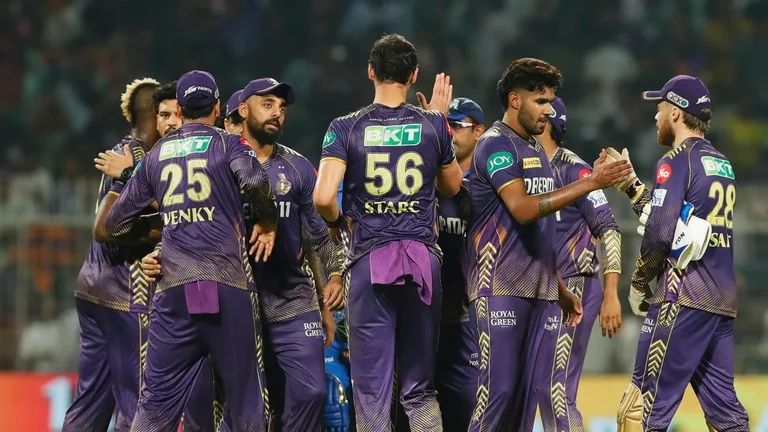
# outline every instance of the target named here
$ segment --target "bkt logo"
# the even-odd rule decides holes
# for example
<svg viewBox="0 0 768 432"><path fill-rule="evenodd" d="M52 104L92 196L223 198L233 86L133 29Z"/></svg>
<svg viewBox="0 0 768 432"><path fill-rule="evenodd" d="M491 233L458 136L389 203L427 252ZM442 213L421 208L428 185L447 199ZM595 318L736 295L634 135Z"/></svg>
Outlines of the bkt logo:
<svg viewBox="0 0 768 432"><path fill-rule="evenodd" d="M730 162L729 161L709 156L704 156L700 158L707 176L718 176L733 179L735 178L734 172Z"/></svg>
<svg viewBox="0 0 768 432"><path fill-rule="evenodd" d="M672 93L671 91L667 93L667 99L671 102L683 108L687 108L689 104L689 101L673 92Z"/></svg>
<svg viewBox="0 0 768 432"><path fill-rule="evenodd" d="M407 124L405 125L379 126L369 126L365 129L364 136L364 146L414 146L419 144L421 140L422 124Z"/></svg>

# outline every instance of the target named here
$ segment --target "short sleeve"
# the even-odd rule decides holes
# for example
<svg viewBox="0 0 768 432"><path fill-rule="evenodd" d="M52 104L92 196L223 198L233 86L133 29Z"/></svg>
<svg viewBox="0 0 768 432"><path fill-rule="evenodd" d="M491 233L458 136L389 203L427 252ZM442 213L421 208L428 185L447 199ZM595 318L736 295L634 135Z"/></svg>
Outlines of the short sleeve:
<svg viewBox="0 0 768 432"><path fill-rule="evenodd" d="M478 143L475 160L475 168L492 186L497 193L510 184L519 179L523 178L523 169L518 157L517 152L513 145L501 136L486 137L486 142Z"/></svg>
<svg viewBox="0 0 768 432"><path fill-rule="evenodd" d="M442 166L448 166L456 159L455 150L453 144L452 133L446 118L442 116L438 122L440 126L437 130L438 131L440 146L440 158Z"/></svg>
<svg viewBox="0 0 768 432"><path fill-rule="evenodd" d="M346 164L348 159L347 152L347 134L340 121L337 119L331 123L323 139L322 145L321 160L332 159L340 161Z"/></svg>
<svg viewBox="0 0 768 432"><path fill-rule="evenodd" d="M576 204L579 209L591 232L594 236L599 237L605 232L609 230L618 230L618 226L607 198L603 190L598 189L577 200ZM582 165L570 166L566 184L569 184L591 175L592 171L591 167Z"/></svg>

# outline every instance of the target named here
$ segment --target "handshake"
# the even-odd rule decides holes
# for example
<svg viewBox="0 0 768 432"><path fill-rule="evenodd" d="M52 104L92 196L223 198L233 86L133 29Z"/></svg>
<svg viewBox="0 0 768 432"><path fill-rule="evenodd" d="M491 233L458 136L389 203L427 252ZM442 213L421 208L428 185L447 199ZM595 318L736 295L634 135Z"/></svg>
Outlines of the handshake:
<svg viewBox="0 0 768 432"><path fill-rule="evenodd" d="M705 220L693 215L695 206L683 200L681 211L676 226L667 260L671 267L679 271L685 270L689 263L701 259L706 251L712 230L711 225ZM641 292L633 287L630 291L629 300L633 311L636 315L645 316L647 312L648 300L648 293ZM602 159L607 163L623 160L629 162L629 154L627 149L623 149L621 153L612 148L605 149L606 158L601 157L596 164ZM651 204L646 202L639 215L640 224L637 229L638 234L644 235L647 221L651 211ZM626 179L615 184L618 189L624 192L633 184L638 181L636 175L633 171ZM651 194L646 188L645 194ZM649 201L648 196L645 201Z"/></svg>

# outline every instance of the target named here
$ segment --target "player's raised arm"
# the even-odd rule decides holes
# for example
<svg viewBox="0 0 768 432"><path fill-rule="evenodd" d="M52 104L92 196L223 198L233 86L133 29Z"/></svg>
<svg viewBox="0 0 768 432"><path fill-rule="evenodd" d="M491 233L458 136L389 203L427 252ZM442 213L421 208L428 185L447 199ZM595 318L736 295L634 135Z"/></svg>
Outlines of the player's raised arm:
<svg viewBox="0 0 768 432"><path fill-rule="evenodd" d="M525 184L521 180L522 174L511 178L495 187L510 212L517 221L523 224L529 223L558 211L567 205L595 190L607 188L623 179L632 172L631 165L623 160L610 163L600 164L590 176L583 178L560 189L547 193L536 195L527 195ZM514 162L504 160L505 155L490 155L486 165L492 180L495 173L511 166ZM503 173L499 178L506 178L511 176ZM606 157L604 153L599 160L603 161ZM521 164L517 169L522 171ZM493 156L493 161L489 158Z"/></svg>
<svg viewBox="0 0 768 432"><path fill-rule="evenodd" d="M347 156L347 132L339 120L334 120L325 135L322 145L322 155L317 178L313 193L313 203L317 211L329 227L338 228L344 224L343 216L340 211L337 198L340 185L346 172ZM334 242L339 243L339 238L331 238Z"/></svg>
<svg viewBox="0 0 768 432"><path fill-rule="evenodd" d="M106 234L111 237L120 237L130 235L144 241L149 238L151 225L149 218L137 217L142 211L152 204L154 197L148 181L147 166L139 162L136 167L132 177L108 213L106 221Z"/></svg>
<svg viewBox="0 0 768 432"><path fill-rule="evenodd" d="M615 185L617 189L626 194L629 198L632 204L633 211L640 217L646 212L646 218L649 209L645 207L651 200L650 191L645 185L637 176L634 169L627 179ZM604 162L611 162L619 160L625 160L631 164L628 148L623 149L621 153L610 147L605 150L608 156Z"/></svg>
<svg viewBox="0 0 768 432"><path fill-rule="evenodd" d="M674 157L679 154L679 149L674 149L658 162L656 169L656 182L652 195L651 208L641 246L640 254L632 280L632 288L640 292L649 292L650 282L658 277L663 270L665 261L670 250L678 218L681 212L689 179L688 166L685 155Z"/></svg>

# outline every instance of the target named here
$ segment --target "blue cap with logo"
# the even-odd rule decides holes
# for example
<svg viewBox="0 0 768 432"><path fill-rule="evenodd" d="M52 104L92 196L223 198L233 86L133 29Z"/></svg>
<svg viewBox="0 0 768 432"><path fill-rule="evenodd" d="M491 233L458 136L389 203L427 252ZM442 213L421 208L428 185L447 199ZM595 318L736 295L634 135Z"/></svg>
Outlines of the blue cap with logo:
<svg viewBox="0 0 768 432"><path fill-rule="evenodd" d="M262 96L270 94L284 99L288 105L292 104L295 100L295 92L292 86L287 83L282 83L272 78L262 78L250 81L248 85L244 88L240 98L240 102L244 102L248 98L253 95L257 95Z"/></svg>
<svg viewBox="0 0 768 432"><path fill-rule="evenodd" d="M218 100L219 96L219 91L215 79L210 73L205 71L193 70L182 75L177 82L176 94L179 105L183 107L199 108L215 104Z"/></svg>
<svg viewBox="0 0 768 432"><path fill-rule="evenodd" d="M685 112L694 116L703 121L708 121L711 117L711 112L702 112L707 108L711 109L711 102L709 92L704 83L698 78L686 75L678 75L668 81L660 91L646 91L642 93L643 100L655 102L667 101Z"/></svg>
<svg viewBox="0 0 768 432"><path fill-rule="evenodd" d="M470 99L461 97L452 100L449 109L447 117L449 121L460 121L467 117L471 119L476 123L480 125L484 124L484 114L482 109L477 103Z"/></svg>
<svg viewBox="0 0 768 432"><path fill-rule="evenodd" d="M555 97L555 99L551 102L552 110L549 120L552 125L552 132L553 138L559 143L562 141L566 133L566 108L563 101L560 97Z"/></svg>
<svg viewBox="0 0 768 432"><path fill-rule="evenodd" d="M237 110L239 106L240 101L240 97L243 91L242 89L233 93L228 100L226 107L225 117L229 117L233 115Z"/></svg>

